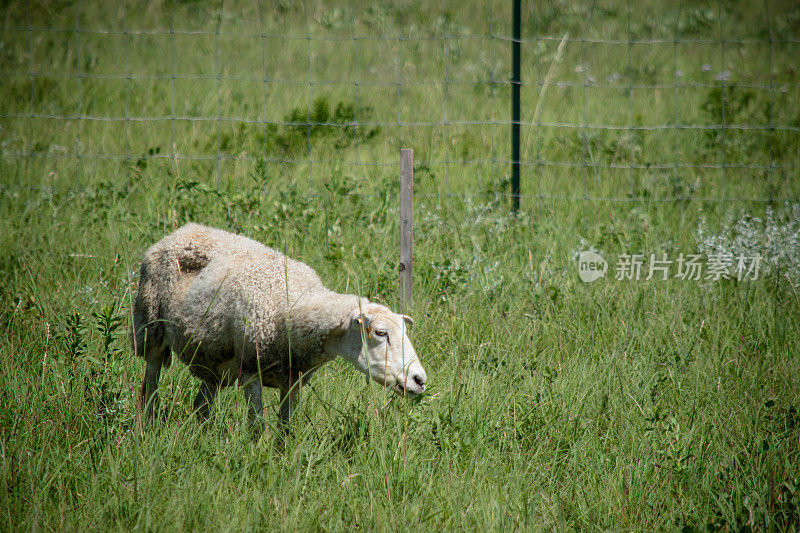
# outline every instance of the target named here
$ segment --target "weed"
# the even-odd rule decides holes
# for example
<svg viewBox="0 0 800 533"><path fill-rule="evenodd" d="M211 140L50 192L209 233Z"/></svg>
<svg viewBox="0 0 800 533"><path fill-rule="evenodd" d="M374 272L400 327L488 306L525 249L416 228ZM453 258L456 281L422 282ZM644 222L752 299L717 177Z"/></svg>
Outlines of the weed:
<svg viewBox="0 0 800 533"><path fill-rule="evenodd" d="M336 150L343 150L354 143L370 141L380 133L380 127L365 128L359 124L359 120L368 120L372 114L372 108L365 106L356 109L355 104L339 101L333 109L327 98L322 96L315 99L309 108L296 107L284 117L284 125L280 128L275 127L270 130L272 147L279 149L286 155L306 154L319 142L329 142Z"/></svg>
<svg viewBox="0 0 800 533"><path fill-rule="evenodd" d="M87 392L97 391L99 409L98 416L103 421L106 434L118 420L121 415L121 399L124 387L116 378L120 373L122 366L121 358L122 350L117 344L117 340L123 328L124 320L115 305L103 306L101 311L92 313L95 323L95 328L100 335L103 359L90 358L88 381L86 388Z"/></svg>
<svg viewBox="0 0 800 533"><path fill-rule="evenodd" d="M434 274L433 282L442 301L447 301L458 295L463 295L474 287L479 293L491 298L498 295L502 287L504 278L499 272L499 262L489 262L475 257L470 263L457 258L431 262L430 266Z"/></svg>
<svg viewBox="0 0 800 533"><path fill-rule="evenodd" d="M800 204L791 205L787 204L776 211L770 207L766 207L764 219L742 211L735 220L731 217L724 223L719 232L711 232L707 229L705 220L701 220L697 230L698 249L707 254L722 254L737 258L741 257L754 258L758 257L758 264L761 275L776 277L787 282L796 288L800 282Z"/></svg>
<svg viewBox="0 0 800 533"><path fill-rule="evenodd" d="M67 315L65 322L60 329L59 336L65 345L65 352L63 360L68 376L68 387L70 392L72 391L75 378L75 373L85 353L87 346L85 337L87 332L82 316L77 311Z"/></svg>
<svg viewBox="0 0 800 533"><path fill-rule="evenodd" d="M99 312L92 312L92 316L96 322L96 328L100 335L103 348L104 364L108 364L111 359L119 354L121 350L113 345L117 337L119 331L123 325L123 317L119 315L117 309L113 306L106 306Z"/></svg>

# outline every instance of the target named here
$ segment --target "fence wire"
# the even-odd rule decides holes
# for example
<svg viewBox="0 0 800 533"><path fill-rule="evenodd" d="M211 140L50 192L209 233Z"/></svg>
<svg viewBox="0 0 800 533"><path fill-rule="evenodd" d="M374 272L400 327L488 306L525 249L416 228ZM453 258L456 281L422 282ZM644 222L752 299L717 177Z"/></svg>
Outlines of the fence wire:
<svg viewBox="0 0 800 533"><path fill-rule="evenodd" d="M197 165L191 170L220 186L260 162L275 164L294 184L322 179L331 168L344 168L360 181L399 174L400 148L415 148L417 168L432 178L422 193L466 197L480 190L507 196L511 161L510 65L511 61L511 2L484 0L468 6L445 1L421 5L401 1L357 6L332 2L216 2L204 4L121 2L98 5L88 0L48 6L30 1L7 6L0 30L0 82L0 160L4 169L3 188L15 190L87 186L100 173L161 161L177 176L181 162ZM522 197L528 199L598 199L616 201L670 201L687 199L765 201L796 200L800 195L797 174L800 156L800 80L795 73L800 13L797 7L767 0L761 5L720 1L676 4L668 9L657 3L621 1L575 7L566 2L523 3L522 74Z"/></svg>

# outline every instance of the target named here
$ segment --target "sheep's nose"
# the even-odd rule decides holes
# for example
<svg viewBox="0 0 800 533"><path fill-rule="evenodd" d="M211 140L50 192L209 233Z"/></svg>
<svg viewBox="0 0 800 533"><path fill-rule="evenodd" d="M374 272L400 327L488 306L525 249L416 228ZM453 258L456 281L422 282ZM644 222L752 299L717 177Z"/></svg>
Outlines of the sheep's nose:
<svg viewBox="0 0 800 533"><path fill-rule="evenodd" d="M414 382L419 388L422 392L424 390L425 386L426 377L424 375L416 374L412 378Z"/></svg>

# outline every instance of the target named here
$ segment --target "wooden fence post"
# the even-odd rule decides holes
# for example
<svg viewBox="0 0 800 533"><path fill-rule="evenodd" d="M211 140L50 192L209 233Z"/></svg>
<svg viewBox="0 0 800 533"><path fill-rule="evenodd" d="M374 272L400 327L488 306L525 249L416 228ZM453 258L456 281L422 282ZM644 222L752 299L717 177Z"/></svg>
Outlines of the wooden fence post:
<svg viewBox="0 0 800 533"><path fill-rule="evenodd" d="M412 282L413 270L413 149L401 149L401 174L400 197L400 282L401 313L408 312L413 305L413 286Z"/></svg>

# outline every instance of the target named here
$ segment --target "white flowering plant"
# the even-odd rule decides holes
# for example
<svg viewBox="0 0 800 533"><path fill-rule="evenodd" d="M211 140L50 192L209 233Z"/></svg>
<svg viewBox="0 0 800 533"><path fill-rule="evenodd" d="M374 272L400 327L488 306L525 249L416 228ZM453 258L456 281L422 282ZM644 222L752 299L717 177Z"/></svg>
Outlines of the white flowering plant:
<svg viewBox="0 0 800 533"><path fill-rule="evenodd" d="M701 220L697 230L696 237L699 251L706 254L729 254L735 256L761 257L761 274L767 277L771 276L786 280L794 288L800 287L800 204L787 204L776 210L771 207L767 207L763 218L741 211L737 217L729 217L718 233L708 230L705 219Z"/></svg>

